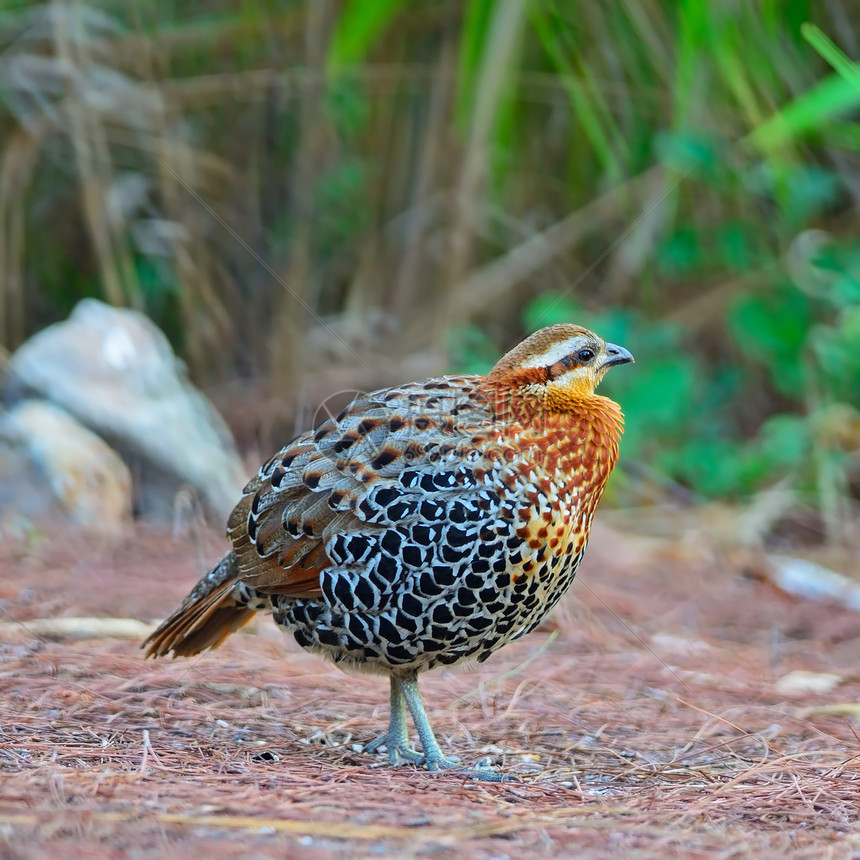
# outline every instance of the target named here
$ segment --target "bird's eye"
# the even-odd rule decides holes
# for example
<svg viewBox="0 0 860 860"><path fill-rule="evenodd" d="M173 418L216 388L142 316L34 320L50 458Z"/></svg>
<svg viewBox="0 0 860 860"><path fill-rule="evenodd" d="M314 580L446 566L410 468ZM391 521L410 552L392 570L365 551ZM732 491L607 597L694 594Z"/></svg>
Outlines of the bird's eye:
<svg viewBox="0 0 860 860"><path fill-rule="evenodd" d="M584 364L589 362L595 357L595 353L590 349L585 348L579 351L576 355L578 361Z"/></svg>

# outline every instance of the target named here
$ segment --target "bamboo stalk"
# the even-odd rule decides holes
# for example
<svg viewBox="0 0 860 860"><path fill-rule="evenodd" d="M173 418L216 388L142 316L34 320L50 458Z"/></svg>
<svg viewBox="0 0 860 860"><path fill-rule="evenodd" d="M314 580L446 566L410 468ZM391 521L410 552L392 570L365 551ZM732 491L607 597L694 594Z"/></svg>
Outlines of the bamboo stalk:
<svg viewBox="0 0 860 860"><path fill-rule="evenodd" d="M462 293L472 286L463 280L472 260L479 198L483 191L489 157L488 149L496 118L522 32L526 8L525 0L499 0L494 9L476 81L473 114L464 156L454 191L454 215L450 230L450 255L435 324L435 341L443 343L452 318L460 319L453 307L454 302L461 304L466 300Z"/></svg>
<svg viewBox="0 0 860 860"><path fill-rule="evenodd" d="M314 191L320 173L327 126L321 108L325 90L325 65L332 10L330 0L320 0L306 6L305 41L307 62L310 70L302 93L300 129L301 136L296 157L291 190L293 200L291 213L293 228L289 252L289 260L283 281L286 287L276 301L270 344L270 375L275 398L296 389L303 362L303 355L305 303L313 304L313 269L311 255L311 238L315 214Z"/></svg>
<svg viewBox="0 0 860 860"><path fill-rule="evenodd" d="M87 106L82 96L92 64L81 4L72 0L54 0L51 11L54 41L58 60L67 68L72 70L64 111L69 123L69 137L74 150L83 209L99 263L103 288L109 303L120 306L128 303L140 307L141 299L125 234L125 226L119 212L112 213L106 201L113 176L112 162L104 128L96 111Z"/></svg>

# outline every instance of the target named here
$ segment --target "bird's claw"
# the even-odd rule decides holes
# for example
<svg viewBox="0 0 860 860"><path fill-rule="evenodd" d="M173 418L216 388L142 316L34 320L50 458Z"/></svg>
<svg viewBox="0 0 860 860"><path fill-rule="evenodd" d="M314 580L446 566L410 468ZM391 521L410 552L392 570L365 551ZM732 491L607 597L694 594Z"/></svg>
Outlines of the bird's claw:
<svg viewBox="0 0 860 860"><path fill-rule="evenodd" d="M404 762L419 765L424 764L425 756L410 747L407 743L399 739L391 739L387 732L364 746L364 752L373 753L378 752L382 746L386 747L390 764L396 766Z"/></svg>
<svg viewBox="0 0 860 860"><path fill-rule="evenodd" d="M384 746L387 750L389 762L393 767L406 763L418 767L425 766L429 772L438 772L444 770L455 771L470 779L489 782L523 782L517 775L499 773L487 768L460 768L460 758L441 755L427 756L411 748L408 743L399 739L391 740L387 732L374 740L364 745L363 751L367 753L377 753Z"/></svg>
<svg viewBox="0 0 860 860"><path fill-rule="evenodd" d="M424 764L428 771L437 771L445 769L453 769L458 767L460 763L460 759L456 757L446 757L442 755L432 756L428 756L424 755L418 764Z"/></svg>
<svg viewBox="0 0 860 860"><path fill-rule="evenodd" d="M427 756L411 748L408 743L400 739L391 739L389 733L386 733L365 745L363 751L369 753L374 753L379 751L382 746L386 747L390 764L394 766L405 763L411 764L418 767L425 766L428 771L437 771L445 769L456 769L461 761L455 757L447 757L440 755Z"/></svg>

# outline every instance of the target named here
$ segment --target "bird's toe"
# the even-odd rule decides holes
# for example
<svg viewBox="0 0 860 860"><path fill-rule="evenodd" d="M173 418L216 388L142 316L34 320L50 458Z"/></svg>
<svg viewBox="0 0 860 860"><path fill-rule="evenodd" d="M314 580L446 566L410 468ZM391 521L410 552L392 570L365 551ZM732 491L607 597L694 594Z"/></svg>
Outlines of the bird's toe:
<svg viewBox="0 0 860 860"><path fill-rule="evenodd" d="M429 755L424 755L420 756L420 760L416 763L425 765L428 771L437 771L445 769L452 769L460 767L460 759L456 757L448 757L440 754L436 755L433 754Z"/></svg>
<svg viewBox="0 0 860 860"><path fill-rule="evenodd" d="M364 752L371 753L379 752L382 747L386 748L390 764L394 766L404 763L419 765L424 762L424 756L412 748L406 743L400 739L392 739L387 732L364 746Z"/></svg>

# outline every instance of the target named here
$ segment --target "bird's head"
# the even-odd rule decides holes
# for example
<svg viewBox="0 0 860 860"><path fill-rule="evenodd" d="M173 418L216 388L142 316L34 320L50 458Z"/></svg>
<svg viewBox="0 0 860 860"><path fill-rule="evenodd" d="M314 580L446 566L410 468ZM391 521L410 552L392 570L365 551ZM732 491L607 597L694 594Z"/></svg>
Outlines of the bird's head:
<svg viewBox="0 0 860 860"><path fill-rule="evenodd" d="M488 380L537 398L545 408L554 411L566 411L582 400L593 396L597 386L611 366L634 361L632 354L623 347L606 342L596 334L580 326L572 324L559 324L542 329L526 339L500 359L488 376Z"/></svg>

